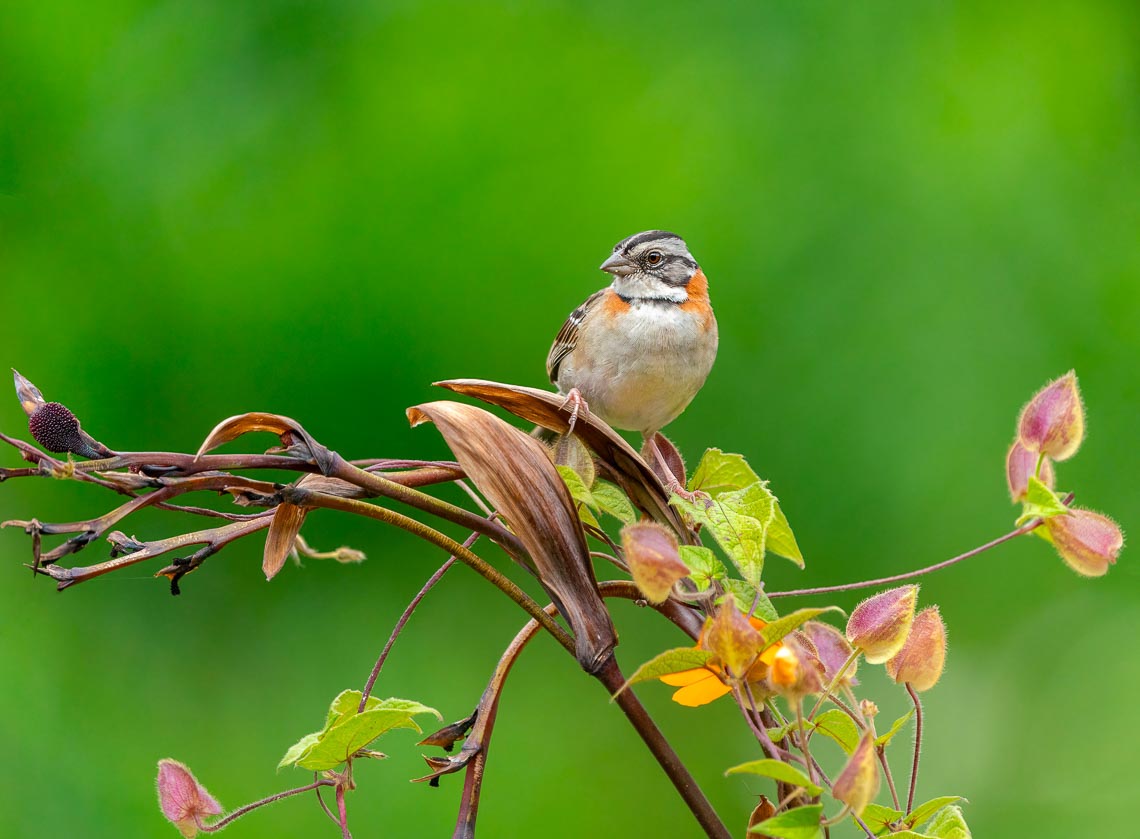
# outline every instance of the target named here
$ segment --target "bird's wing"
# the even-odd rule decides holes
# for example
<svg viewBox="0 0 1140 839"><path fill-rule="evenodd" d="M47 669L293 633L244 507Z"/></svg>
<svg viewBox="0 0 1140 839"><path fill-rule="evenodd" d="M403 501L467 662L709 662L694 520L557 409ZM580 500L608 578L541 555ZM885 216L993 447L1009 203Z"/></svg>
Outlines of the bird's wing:
<svg viewBox="0 0 1140 839"><path fill-rule="evenodd" d="M547 358L547 371L551 382L557 386L557 380L560 366L563 361L575 348L579 334L579 327L591 309L601 302L608 289L602 289L592 295L569 315L559 331L552 345Z"/></svg>

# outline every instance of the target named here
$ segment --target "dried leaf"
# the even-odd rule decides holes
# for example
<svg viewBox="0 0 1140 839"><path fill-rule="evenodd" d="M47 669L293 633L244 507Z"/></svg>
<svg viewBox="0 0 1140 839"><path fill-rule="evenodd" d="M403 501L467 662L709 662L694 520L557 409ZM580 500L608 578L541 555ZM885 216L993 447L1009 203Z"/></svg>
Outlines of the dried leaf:
<svg viewBox="0 0 1140 839"><path fill-rule="evenodd" d="M619 485L635 505L654 519L672 528L683 543L696 544L696 538L682 523L679 514L669 506L669 492L650 466L624 439L592 413L584 412L579 415L573 431L598 457L607 477ZM474 379L456 379L434 383L438 386L499 406L521 418L562 434L568 431L569 413L563 409L564 397L547 391Z"/></svg>
<svg viewBox="0 0 1140 839"><path fill-rule="evenodd" d="M749 817L748 826L749 831L757 825L773 817L776 813L775 805L765 796L761 795L759 803L754 809ZM770 839L761 835L758 839ZM755 836L757 834L749 834Z"/></svg>
<svg viewBox="0 0 1140 839"><path fill-rule="evenodd" d="M276 509L266 539L262 567L268 581L280 571L293 548L297 536L308 513L308 509L284 501Z"/></svg>
<svg viewBox="0 0 1140 839"><path fill-rule="evenodd" d="M227 418L213 428L195 455L199 457L247 433L266 432L277 434L285 448L298 447L301 455L315 464L323 475L331 474L337 455L315 441L299 423L287 417L263 412L252 412Z"/></svg>
<svg viewBox="0 0 1140 839"><path fill-rule="evenodd" d="M535 564L540 581L574 631L578 662L588 672L593 672L607 660L616 641L616 633L598 590L578 514L568 489L539 441L479 407L441 400L407 409L412 425L434 421L469 478L507 520Z"/></svg>

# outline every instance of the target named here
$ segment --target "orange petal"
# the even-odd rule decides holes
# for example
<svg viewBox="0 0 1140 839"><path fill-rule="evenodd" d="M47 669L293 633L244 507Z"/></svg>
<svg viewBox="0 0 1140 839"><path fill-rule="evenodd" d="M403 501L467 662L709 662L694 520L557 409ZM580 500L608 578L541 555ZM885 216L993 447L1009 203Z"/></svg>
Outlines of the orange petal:
<svg viewBox="0 0 1140 839"><path fill-rule="evenodd" d="M716 676L711 671L705 668L696 668L691 670L680 671L658 677L660 681L671 686L681 687L688 686L711 676Z"/></svg>
<svg viewBox="0 0 1140 839"><path fill-rule="evenodd" d="M783 647L782 643L778 642L766 648L759 656L759 660L770 666L772 665L778 653Z"/></svg>
<svg viewBox="0 0 1140 839"><path fill-rule="evenodd" d="M713 701L730 692L731 688L714 675L710 673L707 678L682 688L674 693L672 697L673 701L688 707L697 707Z"/></svg>

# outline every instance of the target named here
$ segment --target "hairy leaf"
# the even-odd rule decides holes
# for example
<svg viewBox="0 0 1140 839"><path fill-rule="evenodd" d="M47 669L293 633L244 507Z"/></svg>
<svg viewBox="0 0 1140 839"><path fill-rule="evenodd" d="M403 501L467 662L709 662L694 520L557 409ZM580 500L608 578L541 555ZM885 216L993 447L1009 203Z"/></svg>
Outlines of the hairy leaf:
<svg viewBox="0 0 1140 839"><path fill-rule="evenodd" d="M860 740L860 734L854 722L843 712L837 709L832 709L824 712L815 718L813 727L815 731L833 740L849 755L853 753Z"/></svg>
<svg viewBox="0 0 1140 839"><path fill-rule="evenodd" d="M810 780L808 776L799 769L785 762L773 759L761 759L738 765L726 770L726 775L735 774L754 774L772 778L781 781L803 788L812 796L818 795L822 792L822 788Z"/></svg>

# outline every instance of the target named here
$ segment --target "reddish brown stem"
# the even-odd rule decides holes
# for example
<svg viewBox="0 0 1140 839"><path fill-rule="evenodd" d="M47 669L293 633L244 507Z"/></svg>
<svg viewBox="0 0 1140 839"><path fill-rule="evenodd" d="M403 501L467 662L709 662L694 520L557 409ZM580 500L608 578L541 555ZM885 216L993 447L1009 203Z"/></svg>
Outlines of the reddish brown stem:
<svg viewBox="0 0 1140 839"><path fill-rule="evenodd" d="M891 584L911 579L946 568L1032 531L1043 523L1043 519L1037 518L1000 537L964 553L954 557L924 568L887 577L851 583L813 588L768 593L769 600L782 597L811 595L846 591Z"/></svg>

